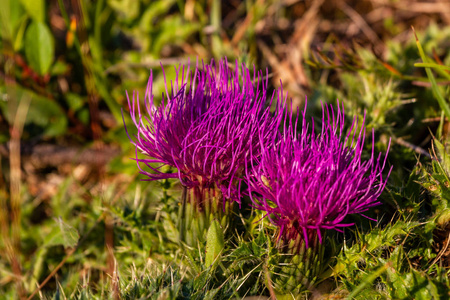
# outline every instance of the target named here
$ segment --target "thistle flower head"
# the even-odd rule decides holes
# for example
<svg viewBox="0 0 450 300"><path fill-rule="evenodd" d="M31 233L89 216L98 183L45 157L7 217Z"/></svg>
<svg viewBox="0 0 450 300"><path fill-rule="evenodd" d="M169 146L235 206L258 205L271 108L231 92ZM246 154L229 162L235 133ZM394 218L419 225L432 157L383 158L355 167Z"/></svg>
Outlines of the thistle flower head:
<svg viewBox="0 0 450 300"><path fill-rule="evenodd" d="M280 97L278 91L274 91L271 98L267 96L267 79L263 79L262 72L253 71L253 77L243 63L240 69L237 61L233 72L226 60L221 60L217 66L213 60L209 65L202 64L201 70L197 66L193 72L186 66L176 68L176 77L169 87L166 81L166 91L160 106L156 107L153 100L152 85L154 76L150 75L144 99L145 109L141 110L139 103L139 96L136 92L128 101L132 119L138 131L136 137L132 141L136 148L136 160L141 173L147 176L149 181L167 178L178 178L186 188L219 188L225 197L239 201L239 190L246 161L252 160L260 155L260 143L264 144L272 141L282 118ZM174 173L163 173L160 168L165 165L172 166L178 170ZM277 109L275 115L270 112L270 104L276 99ZM147 158L139 158L137 152L143 153Z"/></svg>
<svg viewBox="0 0 450 300"><path fill-rule="evenodd" d="M331 105L322 107L322 127L320 133L316 135L314 131L314 122L307 124L305 116L306 106L302 114L303 118L301 131L297 134L297 125L289 125L279 137L277 142L266 148L261 144L262 153L253 168L246 171L249 189L254 205L265 213L272 223L278 226L281 239L287 242L298 239L300 234L308 248L308 241L314 237L322 241L322 231L328 229L339 229L353 224L344 223L344 218L350 214L359 214L380 203L378 198L385 186L387 178L383 179L382 173L387 159L381 160L381 153L376 156L373 149L370 159L364 161L362 154L365 137L364 119L359 126L357 117L354 120L348 134L344 134L344 107L340 108L338 103L338 110L336 115ZM375 135L372 130L372 144ZM291 124L292 114L288 118Z"/></svg>

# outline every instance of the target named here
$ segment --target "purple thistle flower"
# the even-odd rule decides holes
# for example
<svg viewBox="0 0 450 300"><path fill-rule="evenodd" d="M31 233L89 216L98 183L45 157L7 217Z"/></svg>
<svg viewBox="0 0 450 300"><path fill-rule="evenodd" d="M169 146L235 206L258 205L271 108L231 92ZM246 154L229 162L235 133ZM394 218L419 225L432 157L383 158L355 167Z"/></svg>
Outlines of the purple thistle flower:
<svg viewBox="0 0 450 300"><path fill-rule="evenodd" d="M381 161L381 153L376 157L372 146L372 154L369 160L362 160L362 154L365 138L364 117L359 131L358 119L355 117L348 134L344 135L344 106L340 110L339 103L336 116L331 105L323 108L321 134L314 134L314 121L310 127L305 118L306 106L302 114L303 118L301 132L297 134L298 115L294 126L289 125L278 138L278 142L269 147L261 143L262 154L252 168L246 170L250 196L255 207L265 212L270 221L279 228L279 236L286 244L303 238L306 248L310 239L322 241L322 230L336 229L353 225L344 222L344 218L350 214L359 214L381 203L377 200L386 185L387 177L383 180L382 173L385 166L387 156ZM288 118L291 125L292 112ZM374 143L374 134L372 130L372 144Z"/></svg>
<svg viewBox="0 0 450 300"><path fill-rule="evenodd" d="M282 93L275 90L266 108L268 79L263 79L262 72L253 71L253 81L249 71L243 64L240 70L237 61L235 71L230 70L227 60L221 60L218 67L213 60L210 65L202 64L203 70L199 70L198 65L193 73L184 66L176 69L176 77L169 88L166 81L166 98L163 94L161 106L156 107L153 100L152 86L153 76L151 72L144 99L145 110L140 109L138 93L133 93L132 100L127 96L132 119L138 131L134 140L130 138L136 147L136 161L141 173L147 176L149 181L168 178L179 178L183 186L201 191L218 188L225 198L241 201L239 191L246 162L258 157L261 151L259 144L265 145L272 141L281 122L282 112L280 97ZM177 173L163 173L160 168L166 164L177 169ZM273 115L269 108L276 97L277 110ZM144 154L147 158L138 158L138 151Z"/></svg>

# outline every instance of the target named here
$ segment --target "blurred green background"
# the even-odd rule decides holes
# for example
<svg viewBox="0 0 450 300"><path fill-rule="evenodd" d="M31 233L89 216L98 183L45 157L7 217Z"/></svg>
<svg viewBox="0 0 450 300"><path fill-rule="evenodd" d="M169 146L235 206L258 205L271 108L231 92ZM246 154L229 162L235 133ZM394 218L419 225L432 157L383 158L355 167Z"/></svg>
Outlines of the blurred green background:
<svg viewBox="0 0 450 300"><path fill-rule="evenodd" d="M420 158L427 164L433 135L444 138L449 130L424 69L413 65L421 61L411 26L415 29L430 62L450 66L450 1L370 0L354 1L332 0L307 1L285 0L228 1L72 0L0 0L0 228L0 298L26 299L43 283L35 297L114 297L133 289L139 273L148 270L165 277L165 263L175 259L168 253L171 246L163 247L162 226L159 222L160 200L166 196L158 183L141 183L133 160L134 149L126 136L122 120L122 109L128 123L126 92L139 91L142 95L152 68L155 99L164 91L163 65L167 78L173 78L175 65L225 58L269 71L272 88L282 85L295 107L302 104L307 95L311 116L320 111L320 101L335 103L336 99L343 101L349 117L367 112L368 129L376 129L376 151L385 151L390 138L392 143L389 161L395 166L389 182L400 190L407 185L410 173ZM436 69L435 73L439 91L449 100L449 70ZM402 191L397 191L386 210L398 205L397 201L412 205ZM177 197L176 187L172 197ZM119 283L119 278L129 278Z"/></svg>

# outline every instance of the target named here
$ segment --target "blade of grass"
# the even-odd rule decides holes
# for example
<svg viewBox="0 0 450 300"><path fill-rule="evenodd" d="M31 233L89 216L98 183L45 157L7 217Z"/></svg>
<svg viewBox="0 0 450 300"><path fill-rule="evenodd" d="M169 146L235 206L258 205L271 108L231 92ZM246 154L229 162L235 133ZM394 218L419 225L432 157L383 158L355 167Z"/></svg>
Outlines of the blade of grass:
<svg viewBox="0 0 450 300"><path fill-rule="evenodd" d="M373 273L368 276L365 281L364 281L359 285L348 295L347 299L350 300L355 298L362 290L366 288L366 286L372 283L372 282L389 268L391 264L389 261L387 264L381 267Z"/></svg>
<svg viewBox="0 0 450 300"><path fill-rule="evenodd" d="M432 68L438 73L445 78L445 79L450 80L450 75L449 70L450 72L450 67L443 65L438 64L429 62L431 63L415 63L414 66L419 67L425 67Z"/></svg>
<svg viewBox="0 0 450 300"><path fill-rule="evenodd" d="M430 81L432 85L432 90L441 108L444 112L447 118L450 120L450 108L442 95L439 90L434 76L430 68L425 66L425 70ZM428 63L428 60L421 45L419 40L413 27L412 28L415 36L416 42L419 52L420 55L424 63Z"/></svg>
<svg viewBox="0 0 450 300"><path fill-rule="evenodd" d="M450 67L448 66L432 63L415 63L414 66L417 67L433 68L445 70L449 70L450 72Z"/></svg>

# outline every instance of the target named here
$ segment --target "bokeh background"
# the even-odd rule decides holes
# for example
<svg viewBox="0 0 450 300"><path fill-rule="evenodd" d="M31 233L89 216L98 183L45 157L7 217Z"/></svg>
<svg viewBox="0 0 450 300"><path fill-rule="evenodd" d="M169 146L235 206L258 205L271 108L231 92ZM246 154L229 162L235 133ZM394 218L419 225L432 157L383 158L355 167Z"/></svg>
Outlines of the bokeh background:
<svg viewBox="0 0 450 300"><path fill-rule="evenodd" d="M163 65L166 78L173 78L175 66L227 57L232 64L236 61L258 69L268 70L272 88L282 85L294 107L302 106L307 96L311 115L320 113L321 101L335 104L337 99L343 102L349 115L363 115L366 110L368 129L376 129L376 151L386 151L388 140L392 140L390 163L395 166L389 184L398 187L406 186L409 175L419 158L428 159L431 140L438 130L442 114L424 70L413 65L421 61L413 31L413 27L428 57L437 64L450 65L450 1L372 0L351 1L335 0L300 1L290 0L219 1L81 0L0 0L0 230L0 297L26 299L43 283L35 297L76 297L98 295L118 295L131 288L137 273L149 266L149 261L172 260L162 247L158 221L158 202L162 193L155 183L140 183L135 163L129 158L134 156L134 150L125 133L122 116L129 122L126 92L138 91L143 95L150 71L154 74L154 94L158 97L164 90ZM448 96L449 72L436 72L438 85ZM118 272L132 279L119 284ZM392 197L388 210L400 204L392 200L404 196ZM439 131L444 137L448 131L446 122ZM164 268L156 268L152 274L164 274Z"/></svg>

